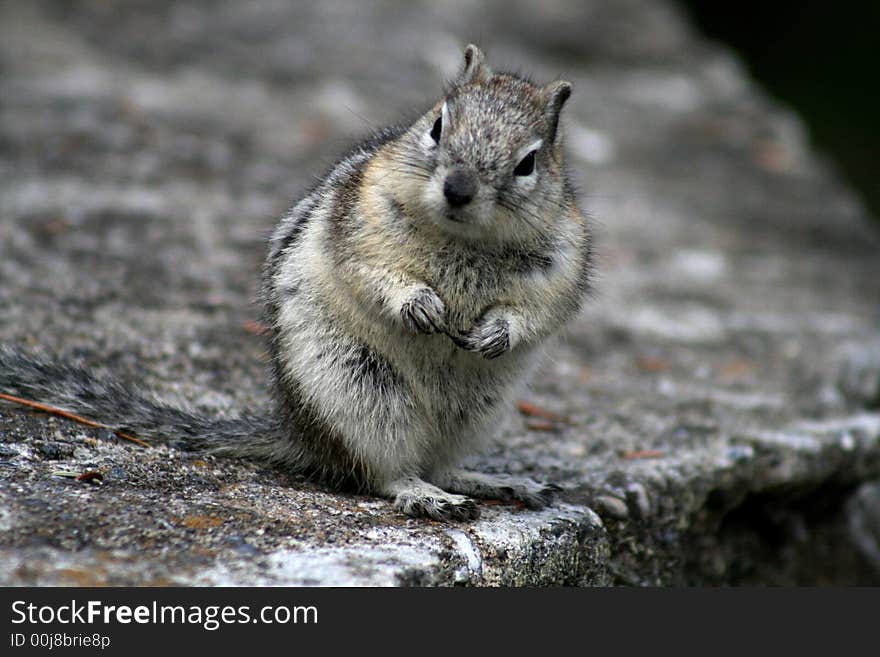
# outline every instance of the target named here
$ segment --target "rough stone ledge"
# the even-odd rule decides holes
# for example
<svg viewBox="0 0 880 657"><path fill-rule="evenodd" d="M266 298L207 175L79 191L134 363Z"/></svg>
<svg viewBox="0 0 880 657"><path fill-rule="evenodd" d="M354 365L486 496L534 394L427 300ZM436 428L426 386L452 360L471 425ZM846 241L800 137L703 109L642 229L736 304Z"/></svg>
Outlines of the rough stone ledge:
<svg viewBox="0 0 880 657"><path fill-rule="evenodd" d="M6 474L0 528L7 537L17 536L13 546L0 549L0 583L7 585L325 585L598 585L614 583L684 583L710 580L713 567L720 578L729 577L731 565L718 559L759 559L762 546L725 556L719 528L750 499L763 495L765 507L775 504L797 519L798 505L821 489L823 506L842 507L860 482L880 477L880 414L864 413L831 421L802 423L776 431L737 436L702 453L632 464L623 479L598 491L588 486L567 489L566 499L590 502L606 520L584 504L561 503L539 512L487 505L479 522L444 524L397 519L386 502L357 497L342 498L286 480L281 475L222 461L183 460L172 450L161 448L134 454L131 447L88 438L80 432L38 445L35 450L72 449L68 459L36 459L26 447L4 445L0 464ZM95 467L109 473L102 487L75 482L50 474L66 470L81 472ZM850 550L871 559L871 528L849 532ZM816 550L823 539L840 541L840 534L829 534L821 524L804 525ZM152 476L158 481L175 478L172 488L157 496L153 483L133 480ZM798 581L798 573L779 572L777 581ZM283 519L298 516L307 526L293 527ZM32 417L29 421L51 427L55 421ZM140 516L138 528L117 524ZM713 556L714 564L700 563L701 553ZM61 547L39 544L50 535ZM847 550L846 543L822 548ZM858 572L870 574L868 564ZM238 534L245 527L254 534Z"/></svg>

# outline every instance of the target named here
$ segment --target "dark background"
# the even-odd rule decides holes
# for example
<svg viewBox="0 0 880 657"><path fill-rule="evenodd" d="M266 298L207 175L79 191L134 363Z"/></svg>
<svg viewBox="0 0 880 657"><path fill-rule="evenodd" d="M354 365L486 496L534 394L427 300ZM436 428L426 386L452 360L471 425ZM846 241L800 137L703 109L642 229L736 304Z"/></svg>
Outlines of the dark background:
<svg viewBox="0 0 880 657"><path fill-rule="evenodd" d="M815 147L834 162L839 170L859 191L874 218L880 222L880 136L875 126L880 113L880 94L878 90L880 55L880 1L827 2L812 0L742 0L736 1L678 0L706 36L726 43L737 51L753 76L771 94L796 109L806 123Z"/></svg>

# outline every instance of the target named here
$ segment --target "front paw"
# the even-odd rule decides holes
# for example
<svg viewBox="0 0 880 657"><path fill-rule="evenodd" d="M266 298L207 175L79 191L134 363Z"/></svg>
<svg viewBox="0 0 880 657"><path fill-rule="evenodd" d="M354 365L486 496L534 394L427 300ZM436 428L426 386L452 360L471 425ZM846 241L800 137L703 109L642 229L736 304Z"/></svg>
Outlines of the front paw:
<svg viewBox="0 0 880 657"><path fill-rule="evenodd" d="M411 331L429 334L442 331L445 325L445 307L442 301L434 291L429 288L421 288L415 292L411 298L403 304L400 310L400 316L405 326Z"/></svg>
<svg viewBox="0 0 880 657"><path fill-rule="evenodd" d="M462 336L456 341L459 346L467 350L481 354L484 358L491 359L497 358L511 349L511 339L510 322L502 317L491 317L487 316L477 322L472 329Z"/></svg>

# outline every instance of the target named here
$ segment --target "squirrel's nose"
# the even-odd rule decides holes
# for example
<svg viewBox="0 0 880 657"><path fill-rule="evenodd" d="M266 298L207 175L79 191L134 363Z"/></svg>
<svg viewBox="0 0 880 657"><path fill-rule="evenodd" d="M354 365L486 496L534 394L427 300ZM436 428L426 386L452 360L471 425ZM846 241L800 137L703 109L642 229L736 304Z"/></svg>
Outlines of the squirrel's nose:
<svg viewBox="0 0 880 657"><path fill-rule="evenodd" d="M467 204L474 198L477 188L475 177L472 173L460 168L454 170L447 175L444 184L444 194L449 204L455 207L463 206Z"/></svg>

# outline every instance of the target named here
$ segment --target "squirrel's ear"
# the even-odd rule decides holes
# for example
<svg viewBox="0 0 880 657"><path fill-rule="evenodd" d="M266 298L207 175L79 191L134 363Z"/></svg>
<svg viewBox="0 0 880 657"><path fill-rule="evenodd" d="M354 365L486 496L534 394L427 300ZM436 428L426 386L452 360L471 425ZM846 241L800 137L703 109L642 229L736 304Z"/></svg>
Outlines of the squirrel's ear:
<svg viewBox="0 0 880 657"><path fill-rule="evenodd" d="M492 76L492 72L485 61L485 54L476 46L471 44L466 47L464 54L464 58L462 68L454 82L455 86L460 86L474 82L483 81Z"/></svg>
<svg viewBox="0 0 880 657"><path fill-rule="evenodd" d="M546 85L541 92L544 103L544 115L546 119L548 128L548 138L551 143L555 140L560 114L563 106L571 94L572 86L570 82L562 80L557 80Z"/></svg>

